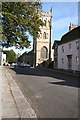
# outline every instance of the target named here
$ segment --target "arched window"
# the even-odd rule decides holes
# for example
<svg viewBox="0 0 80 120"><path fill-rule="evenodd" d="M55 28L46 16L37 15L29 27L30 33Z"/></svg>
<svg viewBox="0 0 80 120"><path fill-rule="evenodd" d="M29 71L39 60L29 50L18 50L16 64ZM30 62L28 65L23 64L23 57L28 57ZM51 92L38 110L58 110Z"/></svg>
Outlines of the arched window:
<svg viewBox="0 0 80 120"><path fill-rule="evenodd" d="M46 39L46 33L44 31L43 35L43 39Z"/></svg>
<svg viewBox="0 0 80 120"><path fill-rule="evenodd" d="M46 39L48 39L48 32L46 35Z"/></svg>
<svg viewBox="0 0 80 120"><path fill-rule="evenodd" d="M50 21L48 19L48 25L50 28Z"/></svg>
<svg viewBox="0 0 80 120"><path fill-rule="evenodd" d="M44 22L44 23L46 27L46 23L47 23L45 19Z"/></svg>
<svg viewBox="0 0 80 120"><path fill-rule="evenodd" d="M48 50L45 46L41 48L41 58L45 60L46 59L48 58Z"/></svg>
<svg viewBox="0 0 80 120"><path fill-rule="evenodd" d="M42 32L40 35L40 38L42 38Z"/></svg>

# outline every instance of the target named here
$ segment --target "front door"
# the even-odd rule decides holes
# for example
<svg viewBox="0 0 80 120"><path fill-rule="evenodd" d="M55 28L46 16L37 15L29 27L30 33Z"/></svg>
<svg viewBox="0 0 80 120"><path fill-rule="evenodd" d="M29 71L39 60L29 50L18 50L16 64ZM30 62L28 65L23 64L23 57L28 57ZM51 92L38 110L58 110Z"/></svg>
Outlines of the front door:
<svg viewBox="0 0 80 120"><path fill-rule="evenodd" d="M68 69L71 70L72 68L72 55L67 56L68 58Z"/></svg>

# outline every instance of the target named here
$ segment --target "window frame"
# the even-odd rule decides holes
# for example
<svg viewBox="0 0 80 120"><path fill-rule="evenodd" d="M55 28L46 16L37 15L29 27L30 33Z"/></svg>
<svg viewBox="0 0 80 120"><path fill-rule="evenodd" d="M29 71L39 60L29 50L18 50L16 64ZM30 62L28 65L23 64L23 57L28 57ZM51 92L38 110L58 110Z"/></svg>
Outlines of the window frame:
<svg viewBox="0 0 80 120"><path fill-rule="evenodd" d="M79 49L79 41L76 41L76 49Z"/></svg>
<svg viewBox="0 0 80 120"><path fill-rule="evenodd" d="M44 20L45 28L47 26L47 22L48 21Z"/></svg>
<svg viewBox="0 0 80 120"><path fill-rule="evenodd" d="M64 58L62 58L62 64L64 64Z"/></svg>
<svg viewBox="0 0 80 120"><path fill-rule="evenodd" d="M43 39L46 39L46 32L44 32L43 35Z"/></svg>
<svg viewBox="0 0 80 120"><path fill-rule="evenodd" d="M76 65L79 65L79 57L76 57Z"/></svg>
<svg viewBox="0 0 80 120"><path fill-rule="evenodd" d="M64 53L64 46L62 46L62 53Z"/></svg>
<svg viewBox="0 0 80 120"><path fill-rule="evenodd" d="M71 52L72 47L71 46L71 42L69 45L69 52Z"/></svg>
<svg viewBox="0 0 80 120"><path fill-rule="evenodd" d="M42 38L42 33L40 33L40 38Z"/></svg>
<svg viewBox="0 0 80 120"><path fill-rule="evenodd" d="M44 60L46 60L48 57L48 50L46 46L43 46L40 51L40 58ZM45 56L46 56L45 58L43 53L45 52L46 53ZM42 50L45 49L45 51Z"/></svg>

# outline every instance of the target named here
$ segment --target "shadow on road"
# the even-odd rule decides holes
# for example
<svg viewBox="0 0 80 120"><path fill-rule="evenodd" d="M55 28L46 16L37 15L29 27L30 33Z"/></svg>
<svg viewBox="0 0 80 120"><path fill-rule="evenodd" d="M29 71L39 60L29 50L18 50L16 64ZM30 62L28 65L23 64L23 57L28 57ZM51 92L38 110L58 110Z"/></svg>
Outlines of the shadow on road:
<svg viewBox="0 0 80 120"><path fill-rule="evenodd" d="M15 71L17 73L15 74L24 75L36 76L51 77L56 79L56 82L51 81L47 83L52 84L55 85L53 84L59 85L68 86L80 88L80 84L79 79L80 78L66 75L51 71L45 70L41 68L23 68L18 67L14 68L10 68L10 69ZM60 80L62 81L59 81Z"/></svg>

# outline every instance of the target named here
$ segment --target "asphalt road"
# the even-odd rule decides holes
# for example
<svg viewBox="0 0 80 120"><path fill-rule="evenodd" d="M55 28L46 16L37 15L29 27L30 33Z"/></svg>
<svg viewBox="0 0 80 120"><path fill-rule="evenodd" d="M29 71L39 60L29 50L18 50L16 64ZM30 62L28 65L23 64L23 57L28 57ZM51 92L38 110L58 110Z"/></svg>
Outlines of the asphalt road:
<svg viewBox="0 0 80 120"><path fill-rule="evenodd" d="M10 72L12 76L15 80L26 98L29 102L36 113L39 119L40 118L78 118L78 82L77 78L66 76L61 75L50 71L37 68L36 69L32 68L18 68L20 67L15 68L11 67L7 67L8 71Z"/></svg>

